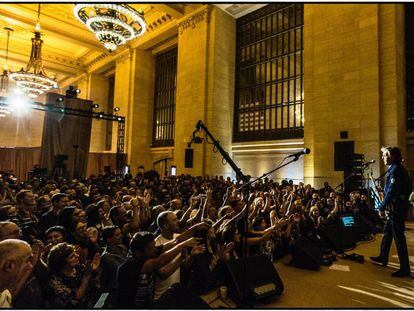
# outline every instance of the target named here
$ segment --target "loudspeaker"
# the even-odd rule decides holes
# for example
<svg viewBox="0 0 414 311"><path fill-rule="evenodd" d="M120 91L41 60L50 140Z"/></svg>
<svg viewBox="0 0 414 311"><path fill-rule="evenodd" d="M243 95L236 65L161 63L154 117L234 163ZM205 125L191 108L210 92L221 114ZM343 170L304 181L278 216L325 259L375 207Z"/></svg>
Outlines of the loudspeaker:
<svg viewBox="0 0 414 311"><path fill-rule="evenodd" d="M343 141L339 142L335 142L334 145L334 170L337 171L344 171L346 166L347 161L352 158L352 156L354 153L354 141Z"/></svg>
<svg viewBox="0 0 414 311"><path fill-rule="evenodd" d="M304 237L300 237L292 244L291 249L292 260L295 267L304 269L315 270L319 270L321 263L323 259L323 254L322 250L311 241Z"/></svg>
<svg viewBox="0 0 414 311"><path fill-rule="evenodd" d="M259 300L277 295L281 295L284 289L283 283L274 266L268 258L264 255L260 255L236 260L226 263L227 277L227 282L229 289L229 296L235 301L239 303L245 298L252 300ZM246 296L248 297L243 297L243 290L246 286Z"/></svg>
<svg viewBox="0 0 414 311"><path fill-rule="evenodd" d="M191 289L187 288L179 283L174 283L156 302L153 308L160 309L210 309L209 305L197 295L192 292Z"/></svg>
<svg viewBox="0 0 414 311"><path fill-rule="evenodd" d="M358 230L356 226L347 228L339 223L324 225L320 227L320 232L328 244L329 248L338 252L341 252L346 250L351 249L356 246L356 242L358 238L358 234L357 230Z"/></svg>
<svg viewBox="0 0 414 311"><path fill-rule="evenodd" d="M185 168L193 168L193 159L194 149L190 148L186 148L185 151Z"/></svg>
<svg viewBox="0 0 414 311"><path fill-rule="evenodd" d="M378 230L375 225L373 221L372 221L364 215L363 216L360 212L356 217L356 221L358 225L359 230L358 231L360 235L374 234L378 232Z"/></svg>

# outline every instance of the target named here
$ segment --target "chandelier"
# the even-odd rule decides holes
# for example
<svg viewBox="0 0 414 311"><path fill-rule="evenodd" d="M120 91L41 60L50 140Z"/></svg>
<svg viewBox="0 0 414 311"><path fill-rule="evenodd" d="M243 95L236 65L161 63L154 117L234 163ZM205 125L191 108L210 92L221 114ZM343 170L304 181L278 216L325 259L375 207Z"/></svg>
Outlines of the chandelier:
<svg viewBox="0 0 414 311"><path fill-rule="evenodd" d="M119 46L124 44L129 40L133 39L145 33L146 29L146 23L142 14L127 4L93 3L84 3L82 4L76 4L74 8L74 14L77 19L85 25L89 30L93 32L98 39L100 41L104 44L105 48L112 52Z"/></svg>
<svg viewBox="0 0 414 311"><path fill-rule="evenodd" d="M42 61L41 53L41 49L43 44L43 40L41 40L40 23L40 3L38 9L38 17L34 34L36 35L31 40L32 43L30 59L25 69L23 68L19 71L10 73L9 77L16 82L16 84L26 92L28 96L34 98L53 88L54 89L59 88L55 78L48 77L44 71Z"/></svg>
<svg viewBox="0 0 414 311"><path fill-rule="evenodd" d="M0 78L0 95L2 96L6 96L8 91L9 83L9 77L8 62L9 42L10 37L10 33L14 31L13 29L8 27L4 27L4 30L6 30L7 34L6 48L5 61L3 71L3 73Z"/></svg>

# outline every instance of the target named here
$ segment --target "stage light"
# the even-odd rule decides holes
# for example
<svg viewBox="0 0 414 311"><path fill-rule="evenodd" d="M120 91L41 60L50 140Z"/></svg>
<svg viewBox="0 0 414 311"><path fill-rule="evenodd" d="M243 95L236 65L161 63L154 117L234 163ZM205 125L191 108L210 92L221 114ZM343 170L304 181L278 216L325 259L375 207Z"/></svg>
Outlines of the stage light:
<svg viewBox="0 0 414 311"><path fill-rule="evenodd" d="M99 114L99 118L103 118L103 114Z"/></svg>
<svg viewBox="0 0 414 311"><path fill-rule="evenodd" d="M80 89L76 89L75 91L78 95L79 93L80 95L81 91Z"/></svg>
<svg viewBox="0 0 414 311"><path fill-rule="evenodd" d="M99 104L92 104L92 108L95 109L99 108Z"/></svg>
<svg viewBox="0 0 414 311"><path fill-rule="evenodd" d="M64 100L64 98L63 97L59 97L55 100L58 102L63 102Z"/></svg>
<svg viewBox="0 0 414 311"><path fill-rule="evenodd" d="M120 108L119 107L115 107L114 110L116 112L120 111Z"/></svg>
<svg viewBox="0 0 414 311"><path fill-rule="evenodd" d="M14 89L14 90L7 100L8 105L19 114L24 114L27 110L29 107L29 100L25 94L19 89Z"/></svg>
<svg viewBox="0 0 414 311"><path fill-rule="evenodd" d="M120 121L123 119L119 117L118 116L117 120Z"/></svg>

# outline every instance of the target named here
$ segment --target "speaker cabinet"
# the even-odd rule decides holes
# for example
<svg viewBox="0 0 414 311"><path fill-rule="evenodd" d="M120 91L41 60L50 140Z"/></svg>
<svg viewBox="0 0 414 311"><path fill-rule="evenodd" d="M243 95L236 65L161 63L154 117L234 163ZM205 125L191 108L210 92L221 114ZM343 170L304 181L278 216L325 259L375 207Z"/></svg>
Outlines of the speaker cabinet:
<svg viewBox="0 0 414 311"><path fill-rule="evenodd" d="M304 237L300 237L295 241L291 247L291 253L294 266L298 268L313 270L319 270L321 262L322 262L323 256L322 250L311 241Z"/></svg>
<svg viewBox="0 0 414 311"><path fill-rule="evenodd" d="M284 289L283 283L271 261L264 255L260 255L241 259L226 263L227 271L227 282L229 286L229 296L235 301L239 303L245 298L252 300L262 300L262 299L274 296L281 295ZM245 292L247 297L243 297L243 290L246 289Z"/></svg>
<svg viewBox="0 0 414 311"><path fill-rule="evenodd" d="M193 168L193 161L194 149L190 148L186 148L185 151L185 168Z"/></svg>
<svg viewBox="0 0 414 311"><path fill-rule="evenodd" d="M354 141L342 141L340 142L335 142L334 145L334 170L337 171L344 171L346 167L347 163L352 157L354 153Z"/></svg>

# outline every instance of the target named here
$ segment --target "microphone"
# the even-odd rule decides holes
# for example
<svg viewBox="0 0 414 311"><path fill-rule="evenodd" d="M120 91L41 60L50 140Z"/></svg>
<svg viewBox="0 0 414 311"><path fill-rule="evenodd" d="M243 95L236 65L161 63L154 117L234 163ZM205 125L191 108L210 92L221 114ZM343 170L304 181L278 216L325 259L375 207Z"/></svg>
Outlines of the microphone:
<svg viewBox="0 0 414 311"><path fill-rule="evenodd" d="M372 161L365 162L363 165L363 166L367 166L376 162L375 160L370 160Z"/></svg>
<svg viewBox="0 0 414 311"><path fill-rule="evenodd" d="M310 149L308 148L304 148L303 150L295 153L288 156L287 157L287 158L294 157L300 157L302 155L308 154L310 153Z"/></svg>

